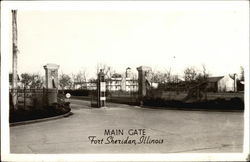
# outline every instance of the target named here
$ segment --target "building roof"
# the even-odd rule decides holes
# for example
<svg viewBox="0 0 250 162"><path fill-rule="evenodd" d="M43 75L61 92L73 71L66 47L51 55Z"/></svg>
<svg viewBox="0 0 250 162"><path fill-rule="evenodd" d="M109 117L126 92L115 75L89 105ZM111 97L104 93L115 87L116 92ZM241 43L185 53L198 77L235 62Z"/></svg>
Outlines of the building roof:
<svg viewBox="0 0 250 162"><path fill-rule="evenodd" d="M210 77L208 78L208 82L217 82L225 76L219 76L217 77Z"/></svg>

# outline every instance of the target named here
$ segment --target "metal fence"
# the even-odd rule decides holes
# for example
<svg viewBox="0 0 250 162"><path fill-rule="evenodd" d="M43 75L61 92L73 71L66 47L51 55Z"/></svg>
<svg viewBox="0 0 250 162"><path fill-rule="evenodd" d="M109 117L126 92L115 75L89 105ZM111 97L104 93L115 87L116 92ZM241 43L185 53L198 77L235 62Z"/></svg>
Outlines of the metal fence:
<svg viewBox="0 0 250 162"><path fill-rule="evenodd" d="M14 106L11 104L13 103L13 99L12 95L15 94L16 98L15 97L18 108L19 109L24 109L24 110L36 108L37 109L43 108L46 106L48 106L48 96L50 96L50 93L54 93L54 90L44 88L42 89L36 89L24 88L22 89L9 89L10 105L10 106Z"/></svg>

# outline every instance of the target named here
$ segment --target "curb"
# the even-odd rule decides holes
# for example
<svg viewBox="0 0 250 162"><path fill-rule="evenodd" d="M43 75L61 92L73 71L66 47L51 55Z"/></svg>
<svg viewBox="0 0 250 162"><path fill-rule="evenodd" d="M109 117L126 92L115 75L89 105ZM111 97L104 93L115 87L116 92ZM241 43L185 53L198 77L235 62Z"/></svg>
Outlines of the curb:
<svg viewBox="0 0 250 162"><path fill-rule="evenodd" d="M244 109L242 110L233 109L231 110L215 109L207 109L203 108L205 109L197 108L189 108L191 109L187 108L182 108L166 107L159 107L155 108L157 107L143 106L136 106L137 108L154 109L169 110L174 110L189 111L203 111L218 112L244 112Z"/></svg>
<svg viewBox="0 0 250 162"><path fill-rule="evenodd" d="M73 114L70 110L68 113L52 117L38 119L25 121L10 123L9 125L10 127L15 126L28 124L40 122L46 121L53 120L61 118L71 116L69 115L73 115Z"/></svg>

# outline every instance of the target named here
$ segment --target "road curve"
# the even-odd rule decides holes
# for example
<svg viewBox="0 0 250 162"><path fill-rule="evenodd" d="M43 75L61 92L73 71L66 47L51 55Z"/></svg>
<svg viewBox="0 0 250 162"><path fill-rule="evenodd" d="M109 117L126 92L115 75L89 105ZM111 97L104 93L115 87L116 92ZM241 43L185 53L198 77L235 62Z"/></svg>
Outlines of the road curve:
<svg viewBox="0 0 250 162"><path fill-rule="evenodd" d="M48 153L103 153L214 153L237 152L242 152L243 142L243 112L223 112L191 111L169 110L140 108L139 107L120 104L108 104L107 108L98 109L90 107L90 102L81 100L70 99L73 115L65 118L20 126L10 127L10 143L11 153L37 153L41 154ZM105 130L119 129L123 131L123 135L115 135L113 139L120 140L124 140L128 137L132 140L139 141L142 136L150 137L150 140L164 140L159 144L145 142L141 144L114 143L106 144L104 143L109 136L104 135ZM104 139L104 142L93 144L89 139L90 136L96 136L96 139ZM129 135L129 130L135 130L144 129L144 134L137 134Z"/></svg>

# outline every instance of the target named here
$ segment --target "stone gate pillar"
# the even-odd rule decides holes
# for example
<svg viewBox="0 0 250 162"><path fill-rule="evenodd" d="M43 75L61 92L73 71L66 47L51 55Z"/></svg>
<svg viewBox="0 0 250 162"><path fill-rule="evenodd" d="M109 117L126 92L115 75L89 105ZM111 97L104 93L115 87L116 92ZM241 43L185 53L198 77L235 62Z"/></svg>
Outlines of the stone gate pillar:
<svg viewBox="0 0 250 162"><path fill-rule="evenodd" d="M143 104L143 97L145 97L147 93L147 78L146 80L148 74L153 70L149 67L145 66L141 66L137 68L138 72L138 96L140 103L141 107Z"/></svg>
<svg viewBox="0 0 250 162"><path fill-rule="evenodd" d="M47 104L49 106L51 106L55 103L57 103L57 96L59 83L58 74L59 65L53 64L48 64L44 66L45 72L45 81Z"/></svg>
<svg viewBox="0 0 250 162"><path fill-rule="evenodd" d="M45 72L45 84L47 89L49 89L58 88L59 82L58 77L58 73L59 65L53 64L48 64L44 66Z"/></svg>

